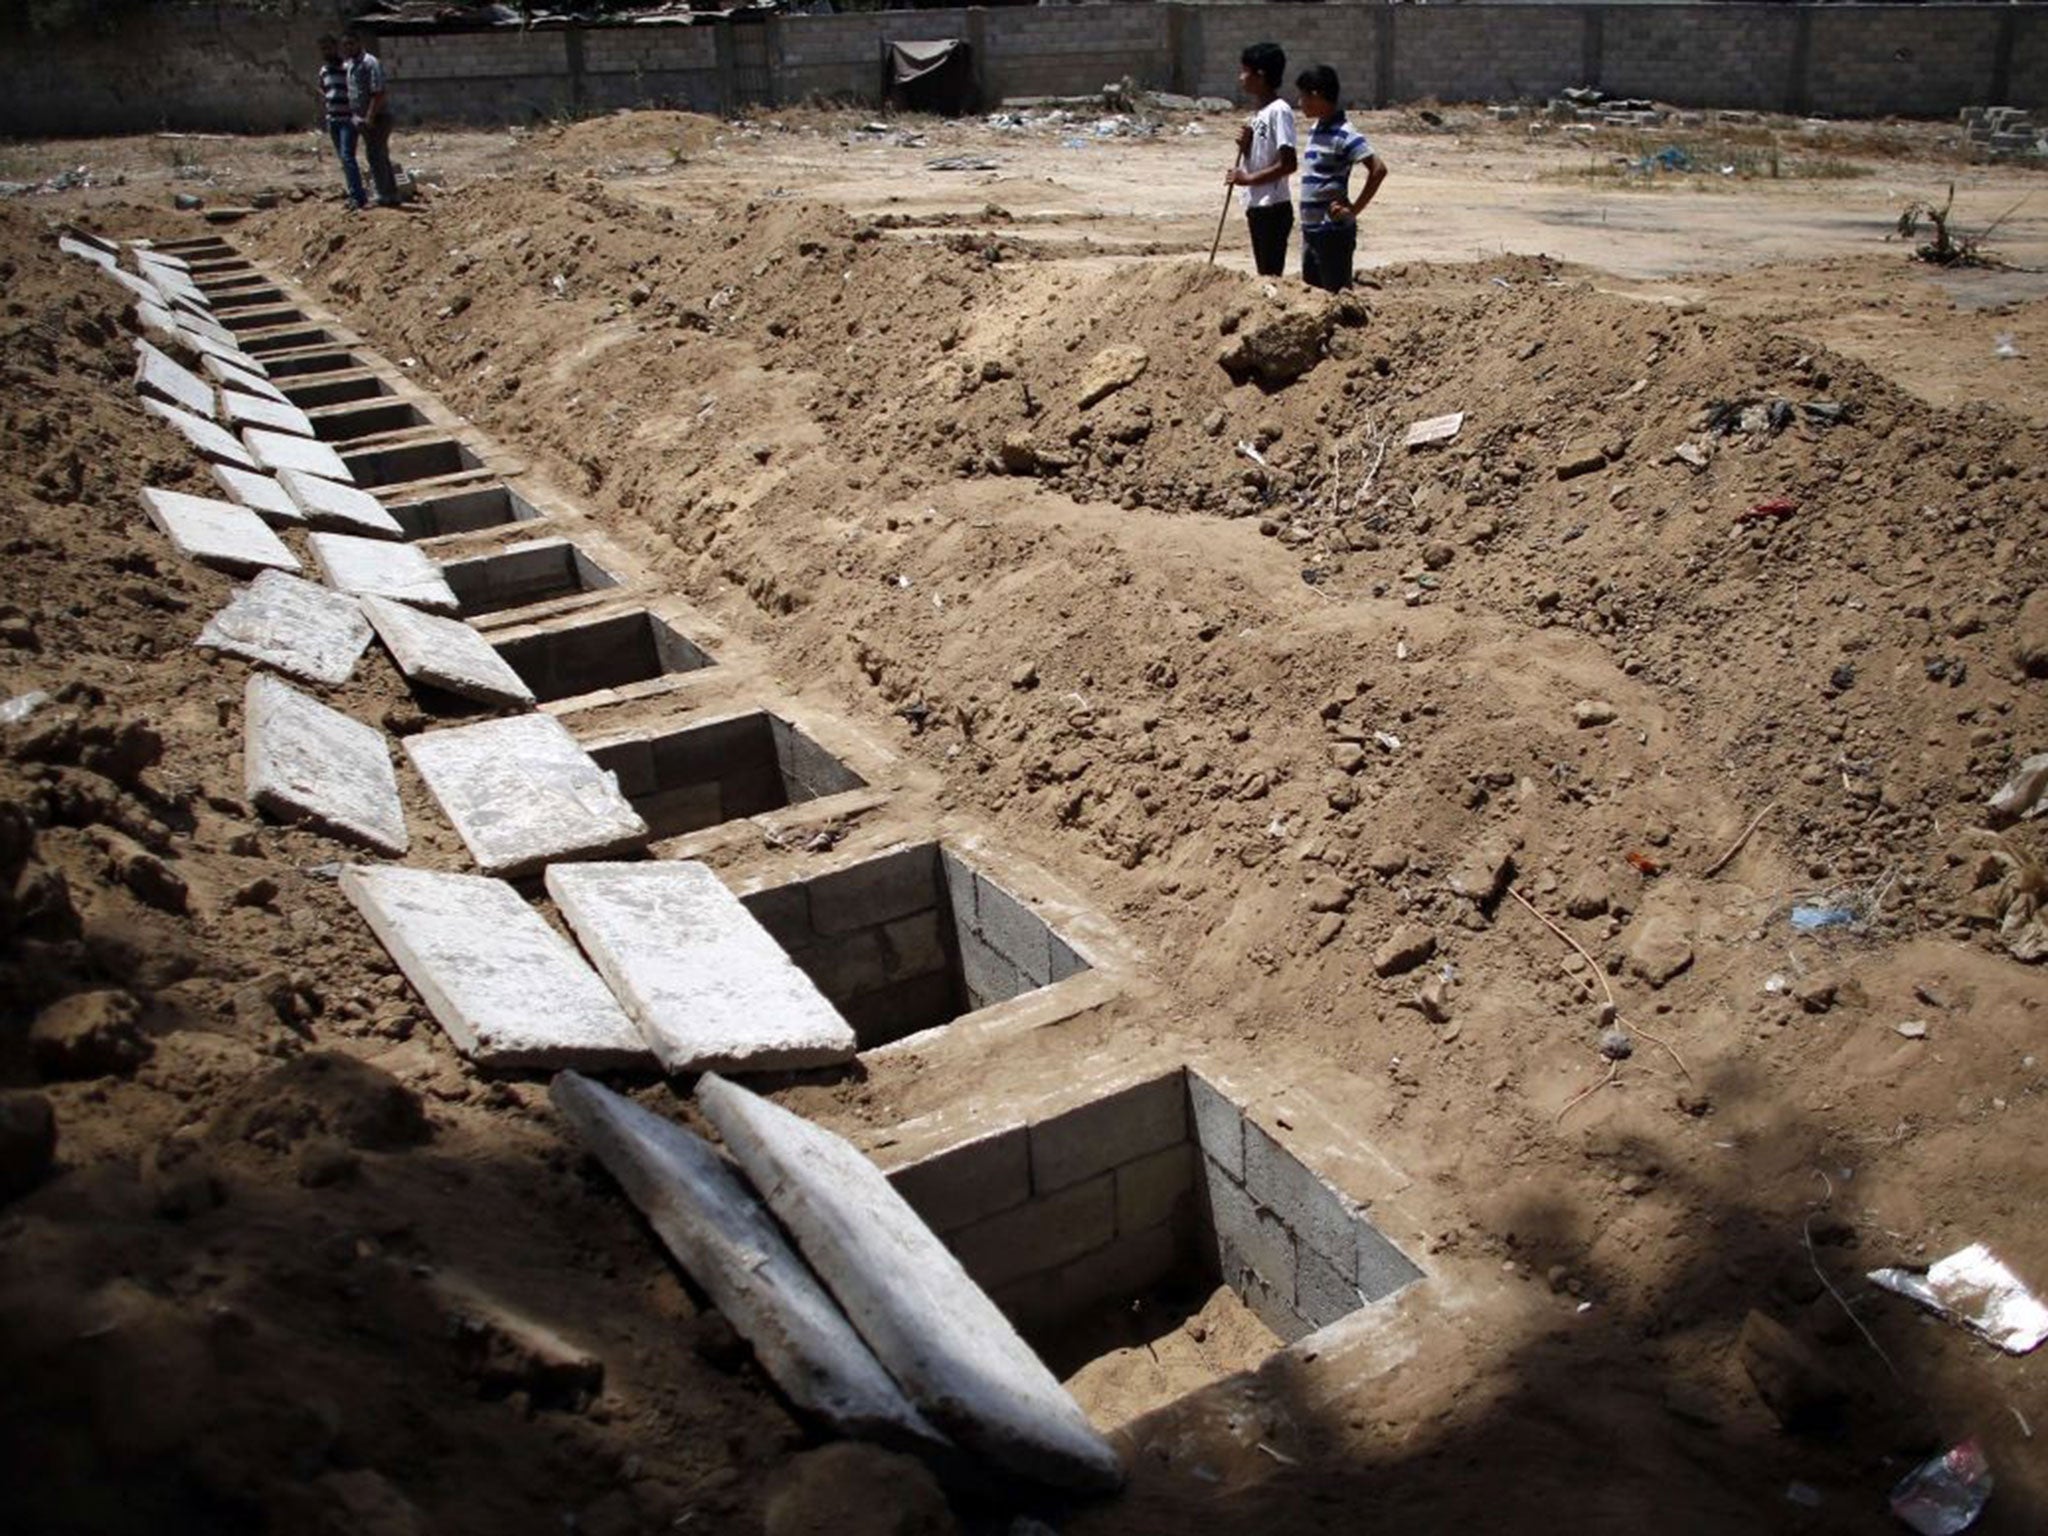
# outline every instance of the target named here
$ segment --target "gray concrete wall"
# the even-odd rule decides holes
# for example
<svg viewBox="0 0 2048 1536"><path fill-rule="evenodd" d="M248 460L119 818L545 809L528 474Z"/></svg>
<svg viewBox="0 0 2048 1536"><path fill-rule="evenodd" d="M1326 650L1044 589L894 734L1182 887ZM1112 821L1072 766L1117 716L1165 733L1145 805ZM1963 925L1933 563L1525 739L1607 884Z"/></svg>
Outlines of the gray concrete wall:
<svg viewBox="0 0 2048 1536"><path fill-rule="evenodd" d="M886 40L964 36L973 43L985 98L1085 94L1126 73L1147 87L1204 95L1233 95L1241 47L1263 37L1282 43L1293 64L1332 63L1354 103L1534 99L1580 83L1683 105L1822 112L1842 116L1947 115L1968 104L2048 105L2048 5L1482 4L1417 6L1162 3L1079 5L776 17L758 23L391 35L380 44L401 120L500 123L656 104L712 112L789 104L813 95L877 98ZM223 5L154 4L108 33L17 34L0 57L0 136L49 136L176 129L269 130L313 124L314 37L336 24L332 7L290 4L282 15Z"/></svg>

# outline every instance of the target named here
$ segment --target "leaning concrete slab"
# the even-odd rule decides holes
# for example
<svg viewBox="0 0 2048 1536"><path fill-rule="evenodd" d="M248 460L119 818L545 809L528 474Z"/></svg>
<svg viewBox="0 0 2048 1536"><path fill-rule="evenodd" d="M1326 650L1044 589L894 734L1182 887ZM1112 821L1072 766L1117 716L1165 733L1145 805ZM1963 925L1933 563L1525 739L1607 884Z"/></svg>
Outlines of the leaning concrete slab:
<svg viewBox="0 0 2048 1536"><path fill-rule="evenodd" d="M241 433L243 443L258 465L274 472L286 469L296 469L345 484L354 484L354 476L333 448L307 437L256 427L244 427Z"/></svg>
<svg viewBox="0 0 2048 1536"><path fill-rule="evenodd" d="M252 470L258 467L248 452L232 435L210 420L161 401L145 397L142 401L144 411L167 422L204 456L210 460Z"/></svg>
<svg viewBox="0 0 2048 1536"><path fill-rule="evenodd" d="M757 1360L791 1400L846 1435L914 1448L943 1446L943 1437L915 1410L771 1218L759 1198L725 1157L691 1131L572 1071L554 1078L549 1097L585 1147L614 1177L675 1257L737 1331L753 1346Z"/></svg>
<svg viewBox="0 0 2048 1536"><path fill-rule="evenodd" d="M562 859L607 857L636 850L646 843L650 831L620 792L613 777L600 769L557 718L544 714L532 714L409 736L404 749L478 864L488 874L519 875Z"/></svg>
<svg viewBox="0 0 2048 1536"><path fill-rule="evenodd" d="M305 521L302 514L276 479L268 475L227 465L214 464L209 467L215 481L227 492L230 499L256 513L274 526L302 526Z"/></svg>
<svg viewBox="0 0 2048 1536"><path fill-rule="evenodd" d="M306 822L330 834L393 855L404 855L409 845L395 771L382 733L301 693L268 673L251 675L245 691L245 774L248 797L260 810L281 820Z"/></svg>
<svg viewBox="0 0 2048 1536"><path fill-rule="evenodd" d="M135 309L138 326L148 335L160 342L172 344L190 345L188 338L168 309L152 301L138 300Z"/></svg>
<svg viewBox="0 0 2048 1536"><path fill-rule="evenodd" d="M117 258L110 252L66 235L58 238L58 248L62 253L90 261L105 270L116 270Z"/></svg>
<svg viewBox="0 0 2048 1536"><path fill-rule="evenodd" d="M332 533L312 533L307 539L315 565L330 586L357 595L383 595L437 612L455 614L459 603L436 564L412 545Z"/></svg>
<svg viewBox="0 0 2048 1536"><path fill-rule="evenodd" d="M546 887L585 951L641 1027L662 1064L673 1072L787 1070L851 1060L857 1047L854 1031L710 868L700 863L662 861L641 863L557 863L547 869Z"/></svg>
<svg viewBox="0 0 2048 1536"><path fill-rule="evenodd" d="M356 866L343 870L340 885L461 1053L481 1066L502 1068L565 1067L604 1070L645 1066L650 1060L641 1034L570 944L504 881L396 866Z"/></svg>
<svg viewBox="0 0 2048 1536"><path fill-rule="evenodd" d="M195 643L254 661L312 683L337 684L347 681L369 641L370 627L355 599L274 569L260 573L248 588L237 590L227 605L206 624Z"/></svg>
<svg viewBox="0 0 2048 1536"><path fill-rule="evenodd" d="M204 379L191 372L146 340L138 338L134 343L138 358L135 383L138 391L203 417L212 417L218 415L214 387Z"/></svg>
<svg viewBox="0 0 2048 1536"><path fill-rule="evenodd" d="M935 1427L1002 1468L1063 1488L1107 1492L1120 1485L1123 1473L1116 1454L999 1310L873 1164L843 1139L713 1074L704 1076L695 1095L732 1153L882 1362Z"/></svg>
<svg viewBox="0 0 2048 1536"><path fill-rule="evenodd" d="M288 401L263 398L259 394L236 389L224 391L220 401L222 418L235 427L258 427L309 439L315 436L313 425L306 414Z"/></svg>
<svg viewBox="0 0 2048 1536"><path fill-rule="evenodd" d="M412 681L484 703L532 707L535 698L527 685L495 649L470 625L459 620L431 615L382 596L366 595L360 599L362 609L399 668Z"/></svg>
<svg viewBox="0 0 2048 1536"><path fill-rule="evenodd" d="M181 337L185 344L203 356L212 356L246 369L254 360L232 343L232 337L226 341L219 340L190 326L181 326Z"/></svg>
<svg viewBox="0 0 2048 1536"><path fill-rule="evenodd" d="M299 571L300 562L269 527L255 513L221 500L147 487L140 493L149 521L165 534L179 555L236 574L245 574L264 569Z"/></svg>
<svg viewBox="0 0 2048 1536"><path fill-rule="evenodd" d="M265 376L250 371L224 357L208 352L201 357L202 371L224 390L237 391L281 403L289 403L288 397Z"/></svg>
<svg viewBox="0 0 2048 1536"><path fill-rule="evenodd" d="M306 521L315 527L328 528L369 537L402 539L404 529L375 496L352 485L339 483L298 469L285 469L278 474L278 481Z"/></svg>

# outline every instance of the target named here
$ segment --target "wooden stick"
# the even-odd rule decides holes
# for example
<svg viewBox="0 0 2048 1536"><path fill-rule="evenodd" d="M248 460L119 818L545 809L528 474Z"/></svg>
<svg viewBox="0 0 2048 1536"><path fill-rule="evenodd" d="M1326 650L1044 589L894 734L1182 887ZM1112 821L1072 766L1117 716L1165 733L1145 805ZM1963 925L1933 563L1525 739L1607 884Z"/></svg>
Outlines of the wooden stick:
<svg viewBox="0 0 2048 1536"><path fill-rule="evenodd" d="M1728 864L1741 850L1763 819L1775 806L1776 802L1772 801L1756 814L1729 848L1711 865L1702 872L1702 878L1712 877Z"/></svg>
<svg viewBox="0 0 2048 1536"><path fill-rule="evenodd" d="M1220 246L1220 241L1227 219L1232 193L1236 188L1227 182L1222 208L1208 261L1208 265L1213 265ZM1243 155L1240 150L1234 158L1232 169L1235 170L1242 163Z"/></svg>

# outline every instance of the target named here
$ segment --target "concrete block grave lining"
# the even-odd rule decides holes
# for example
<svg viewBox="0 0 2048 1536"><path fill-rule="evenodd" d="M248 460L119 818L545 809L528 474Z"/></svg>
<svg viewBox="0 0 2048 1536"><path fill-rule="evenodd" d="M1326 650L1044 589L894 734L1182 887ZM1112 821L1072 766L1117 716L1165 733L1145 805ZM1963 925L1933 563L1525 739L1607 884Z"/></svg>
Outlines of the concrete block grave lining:
<svg viewBox="0 0 2048 1536"><path fill-rule="evenodd" d="M412 545L342 534L317 532L306 537L315 566L330 586L350 594L384 596L435 612L453 615L457 605L434 563Z"/></svg>
<svg viewBox="0 0 2048 1536"><path fill-rule="evenodd" d="M644 732L588 745L594 760L611 773L658 840L866 786L865 781L787 720L763 710Z"/></svg>
<svg viewBox="0 0 2048 1536"><path fill-rule="evenodd" d="M306 822L334 836L392 855L404 855L409 844L395 773L383 733L313 699L267 673L250 676L244 698L244 764L248 797L259 809L282 820Z"/></svg>
<svg viewBox="0 0 2048 1536"><path fill-rule="evenodd" d="M385 501L387 508L399 522L407 540L420 540L469 533L518 522L544 520L544 514L524 497L504 485L490 485Z"/></svg>
<svg viewBox="0 0 2048 1536"><path fill-rule="evenodd" d="M404 400L389 398L366 404L349 403L327 406L308 419L312 433L328 443L343 443L428 425L429 417L416 406Z"/></svg>
<svg viewBox="0 0 2048 1536"><path fill-rule="evenodd" d="M405 739L405 750L473 857L486 873L513 876L529 873L557 860L602 858L630 853L644 846L649 832L615 785L554 716L531 714L467 726L425 732Z"/></svg>
<svg viewBox="0 0 2048 1536"><path fill-rule="evenodd" d="M220 500L154 488L145 488L140 494L148 520L164 534L179 555L234 574L245 575L264 569L298 571L301 563L259 516L243 507Z"/></svg>
<svg viewBox="0 0 2048 1536"><path fill-rule="evenodd" d="M547 538L520 542L485 554L443 562L443 574L459 600L463 615L475 616L617 587L619 580L566 538Z"/></svg>
<svg viewBox="0 0 2048 1536"><path fill-rule="evenodd" d="M460 1052L480 1066L498 1068L577 1068L603 1071L649 1064L644 1037L572 945L502 880L395 866L345 868L340 885Z"/></svg>
<svg viewBox="0 0 2048 1536"><path fill-rule="evenodd" d="M484 467L480 455L453 439L442 438L362 448L344 456L355 483L368 487L403 484L446 476Z"/></svg>
<svg viewBox="0 0 2048 1536"><path fill-rule="evenodd" d="M354 599L281 571L265 570L246 588L237 590L226 606L208 621L194 644L252 660L311 683L337 685L347 681L371 638L371 627Z"/></svg>
<svg viewBox="0 0 2048 1536"><path fill-rule="evenodd" d="M890 1180L1029 1338L1057 1357L1066 1336L1094 1337L1090 1322L1128 1307L1135 1297L1166 1287L1198 1295L1218 1282L1229 1284L1280 1341L1290 1342L1398 1291L1423 1275L1349 1198L1198 1072L1184 1069L1114 1085L1068 1107L976 1130L955 1145L891 1171Z"/></svg>
<svg viewBox="0 0 2048 1536"><path fill-rule="evenodd" d="M280 328L258 334L239 334L224 331L224 339L236 344L244 351L266 361L267 371L272 378L281 376L279 370L268 365L267 360L272 354L304 352L334 345L340 340L326 329L318 326Z"/></svg>
<svg viewBox="0 0 2048 1536"><path fill-rule="evenodd" d="M290 354L279 356L260 356L259 362L266 376L283 387L290 388L283 381L359 368L363 366L355 356L343 350L316 347L297 351L282 348L273 350Z"/></svg>
<svg viewBox="0 0 2048 1536"><path fill-rule="evenodd" d="M856 1051L853 1031L709 868L697 862L555 863L546 872L546 888L589 958L642 1029L661 1064L672 1072L794 1070L848 1061Z"/></svg>
<svg viewBox="0 0 2048 1536"><path fill-rule="evenodd" d="M1030 993L1090 967L1022 901L946 847L923 842L799 881L754 892L742 899L853 1026L864 1050L950 1023L967 1013Z"/></svg>
<svg viewBox="0 0 2048 1536"><path fill-rule="evenodd" d="M385 397L394 394L391 386L374 373L363 371L332 376L314 375L285 388L284 393L292 403L309 412L320 407Z"/></svg>
<svg viewBox="0 0 2048 1536"><path fill-rule="evenodd" d="M527 683L539 701L552 702L712 666L712 657L662 618L645 608L537 628L495 642L500 654Z"/></svg>

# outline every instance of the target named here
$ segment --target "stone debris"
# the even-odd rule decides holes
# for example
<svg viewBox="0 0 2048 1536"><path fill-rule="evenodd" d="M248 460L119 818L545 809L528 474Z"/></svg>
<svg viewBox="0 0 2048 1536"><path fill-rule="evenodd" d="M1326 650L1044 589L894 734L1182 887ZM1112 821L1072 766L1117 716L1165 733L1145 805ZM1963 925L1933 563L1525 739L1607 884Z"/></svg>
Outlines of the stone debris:
<svg viewBox="0 0 2048 1536"><path fill-rule="evenodd" d="M1114 1451L994 1304L875 1166L845 1140L713 1074L700 1081L695 1097L733 1155L884 1365L931 1423L965 1447L1010 1472L1076 1491L1107 1492L1120 1487L1124 1472Z"/></svg>
<svg viewBox="0 0 2048 1536"><path fill-rule="evenodd" d="M214 388L207 381L192 373L147 340L138 338L134 344L138 359L135 383L138 391L200 416L211 417L217 415Z"/></svg>
<svg viewBox="0 0 2048 1536"><path fill-rule="evenodd" d="M1457 412L1418 421L1409 426L1403 438L1403 446L1410 450L1449 442L1459 434L1465 413Z"/></svg>
<svg viewBox="0 0 2048 1536"><path fill-rule="evenodd" d="M402 539L403 528L374 495L359 488L296 469L284 469L276 478L296 510L311 526L375 538Z"/></svg>
<svg viewBox="0 0 2048 1536"><path fill-rule="evenodd" d="M656 1055L670 1072L788 1070L848 1061L856 1052L855 1032L709 867L697 862L664 861L644 863L558 863L548 867L545 886L586 953L643 1030Z"/></svg>
<svg viewBox="0 0 2048 1536"><path fill-rule="evenodd" d="M232 435L212 421L156 399L145 397L142 402L144 411L170 424L207 459L254 471L258 466L247 450Z"/></svg>
<svg viewBox="0 0 2048 1536"><path fill-rule="evenodd" d="M179 555L238 575L265 569L299 571L300 562L261 518L246 509L221 500L147 487L140 494L149 521L163 532Z"/></svg>
<svg viewBox="0 0 2048 1536"><path fill-rule="evenodd" d="M280 571L264 571L249 587L237 590L226 606L205 625L195 644L242 657L312 683L336 685L347 681L370 639L371 629L355 599Z"/></svg>
<svg viewBox="0 0 2048 1536"><path fill-rule="evenodd" d="M305 519L274 476L221 464L209 465L213 477L233 501L255 513L274 526L301 526Z"/></svg>
<svg viewBox="0 0 2048 1536"><path fill-rule="evenodd" d="M459 611L458 601L434 562L414 546L381 540L319 531L307 537L315 567L330 586L351 594L387 596L435 612L453 614Z"/></svg>
<svg viewBox="0 0 2048 1536"><path fill-rule="evenodd" d="M603 771L556 717L530 714L473 725L426 732L404 739L405 751L480 867L487 874L519 876L561 859L609 857L634 852L648 841L649 829L620 791L613 776Z"/></svg>
<svg viewBox="0 0 2048 1536"><path fill-rule="evenodd" d="M792 1401L848 1435L887 1442L937 1445L945 1442L908 1401L728 1159L688 1130L573 1072L555 1077L549 1097L587 1149L611 1173L672 1254L749 1344L761 1366Z"/></svg>
<svg viewBox="0 0 2048 1536"><path fill-rule="evenodd" d="M334 448L310 438L259 427L243 427L241 431L242 441L257 466L273 471L295 469L347 484L354 484L354 476Z"/></svg>
<svg viewBox="0 0 2048 1536"><path fill-rule="evenodd" d="M1135 382L1149 367L1149 355L1143 348L1128 344L1117 344L1103 349L1094 356L1084 372L1078 403L1081 409L1087 409L1113 393Z"/></svg>
<svg viewBox="0 0 2048 1536"><path fill-rule="evenodd" d="M270 399L255 393L235 389L223 391L221 398L221 416L234 427L259 427L310 439L316 436L310 417L287 400Z"/></svg>
<svg viewBox="0 0 2048 1536"><path fill-rule="evenodd" d="M512 1308L462 1277L438 1271L427 1284L447 1322L457 1368L475 1383L481 1396L494 1400L520 1393L532 1407L579 1411L602 1393L605 1373L601 1359L568 1341L552 1328Z"/></svg>
<svg viewBox="0 0 2048 1536"><path fill-rule="evenodd" d="M391 855L403 855L410 846L394 768L382 733L301 693L268 673L251 675L245 691L245 769L247 793L254 806L280 820L308 822L328 833Z"/></svg>
<svg viewBox="0 0 2048 1536"><path fill-rule="evenodd" d="M614 1069L643 1067L649 1062L645 1039L575 949L507 884L496 879L396 866L356 866L341 871L340 886L460 1052L481 1067Z"/></svg>
<svg viewBox="0 0 2048 1536"><path fill-rule="evenodd" d="M534 699L530 689L505 660L473 627L459 620L435 616L382 596L364 595L360 607L396 664L409 680L488 704L532 707Z"/></svg>

